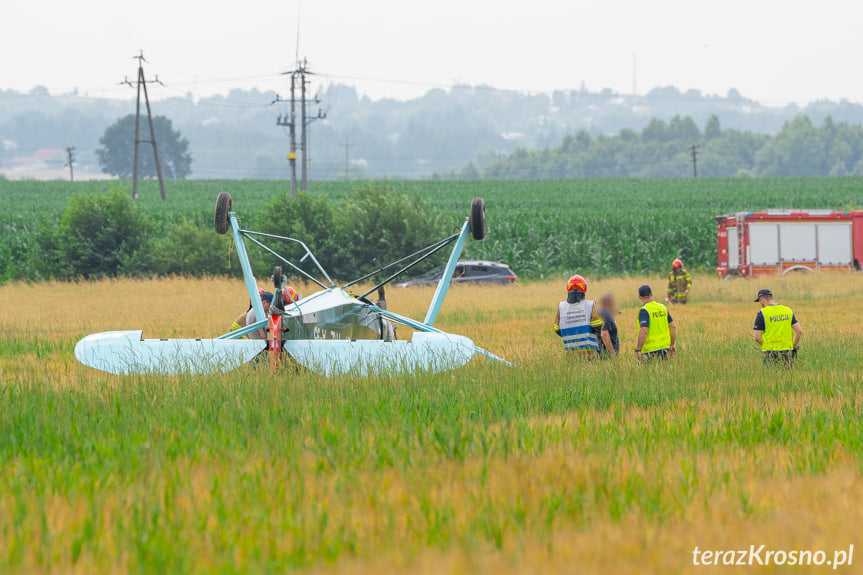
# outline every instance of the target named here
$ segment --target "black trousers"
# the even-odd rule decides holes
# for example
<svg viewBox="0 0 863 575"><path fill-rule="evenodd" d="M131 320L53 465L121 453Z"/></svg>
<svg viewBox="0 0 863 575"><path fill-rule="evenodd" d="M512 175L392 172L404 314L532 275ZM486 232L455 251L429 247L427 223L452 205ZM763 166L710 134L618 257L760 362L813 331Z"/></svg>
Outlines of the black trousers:
<svg viewBox="0 0 863 575"><path fill-rule="evenodd" d="M796 357L797 353L796 350L783 350L779 351L766 351L762 352L763 367L792 367L793 361Z"/></svg>
<svg viewBox="0 0 863 575"><path fill-rule="evenodd" d="M656 360L667 360L669 357L669 349L662 349L650 352L643 353L643 360L649 362Z"/></svg>

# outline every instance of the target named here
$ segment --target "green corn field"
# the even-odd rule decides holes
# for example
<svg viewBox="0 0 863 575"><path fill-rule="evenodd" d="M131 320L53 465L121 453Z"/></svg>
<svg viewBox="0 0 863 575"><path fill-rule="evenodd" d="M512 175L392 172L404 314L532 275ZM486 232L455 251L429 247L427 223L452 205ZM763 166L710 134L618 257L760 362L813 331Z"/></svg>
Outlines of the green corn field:
<svg viewBox="0 0 863 575"><path fill-rule="evenodd" d="M420 196L455 227L467 214L471 198L479 196L486 200L489 231L486 241L471 243L465 256L507 262L522 279L540 279L568 274L574 269L602 275L633 274L663 270L674 257L682 257L690 269L712 270L716 264L715 225L711 217L725 213L776 208L816 208L840 210L863 203L863 178L827 178L639 180L627 179L601 179L545 181L396 181L389 184ZM129 182L22 182L0 181L0 277L19 258L44 220L58 217L70 197L78 191L105 191L114 187L130 190ZM185 218L203 227L211 226L213 204L219 191L231 192L235 208L247 222L254 222L265 202L288 188L284 181L171 181L167 183L168 201L160 200L155 181L141 184L139 203L159 227ZM358 182L312 182L310 193L335 201L345 197Z"/></svg>

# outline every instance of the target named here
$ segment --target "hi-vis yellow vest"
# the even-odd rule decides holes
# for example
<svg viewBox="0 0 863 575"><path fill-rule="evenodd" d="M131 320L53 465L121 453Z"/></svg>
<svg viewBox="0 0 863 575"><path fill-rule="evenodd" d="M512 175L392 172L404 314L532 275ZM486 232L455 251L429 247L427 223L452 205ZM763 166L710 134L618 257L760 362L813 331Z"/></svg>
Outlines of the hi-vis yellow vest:
<svg viewBox="0 0 863 575"><path fill-rule="evenodd" d="M792 321L793 313L791 309L782 305L777 304L763 307L761 310L764 318L765 328L762 337L762 351L780 351L791 350L793 347L793 336Z"/></svg>
<svg viewBox="0 0 863 575"><path fill-rule="evenodd" d="M648 353L654 351L670 348L671 342L668 320L668 312L665 306L654 301L645 304L642 309L644 309L650 314L650 322L647 337L641 349L642 353Z"/></svg>

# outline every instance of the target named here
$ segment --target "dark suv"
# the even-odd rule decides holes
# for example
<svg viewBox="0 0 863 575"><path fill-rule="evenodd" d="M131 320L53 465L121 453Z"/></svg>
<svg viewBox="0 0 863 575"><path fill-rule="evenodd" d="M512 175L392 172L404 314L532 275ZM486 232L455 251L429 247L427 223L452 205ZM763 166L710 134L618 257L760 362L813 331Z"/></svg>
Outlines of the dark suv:
<svg viewBox="0 0 863 575"><path fill-rule="evenodd" d="M476 260L458 261L451 283L490 283L507 285L514 284L518 279L508 265L501 263ZM431 274L421 277L408 280L397 284L400 287L408 287L434 285L438 283L443 274L443 269L439 269Z"/></svg>

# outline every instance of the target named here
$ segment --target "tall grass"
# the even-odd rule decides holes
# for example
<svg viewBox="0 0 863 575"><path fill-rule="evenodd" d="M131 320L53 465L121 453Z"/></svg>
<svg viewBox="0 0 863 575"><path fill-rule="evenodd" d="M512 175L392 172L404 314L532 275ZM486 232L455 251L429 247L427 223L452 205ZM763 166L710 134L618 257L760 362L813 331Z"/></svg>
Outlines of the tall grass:
<svg viewBox="0 0 863 575"><path fill-rule="evenodd" d="M220 334L247 302L238 280L15 284L0 288L0 538L0 572L283 572L287 570L473 572L674 572L687 568L693 546L748 547L751 543L833 548L855 542L863 518L858 477L863 461L859 321L863 300L859 276L820 276L773 279L768 286L797 313L807 333L799 365L791 372L764 371L749 332L756 309L752 292L764 283L697 277L692 305L671 309L680 327L680 357L669 364L641 366L634 361L636 287L653 277L591 281L589 295L612 289L619 297L624 353L620 361L587 363L564 356L550 326L562 290L557 283L524 284L513 288L453 288L439 324L519 363L510 369L478 359L461 371L417 377L323 379L303 372L278 374L249 365L224 376L112 377L78 365L70 355L76 339L94 330L144 328L146 337L201 336ZM432 290L389 290L390 309L420 317Z"/></svg>

